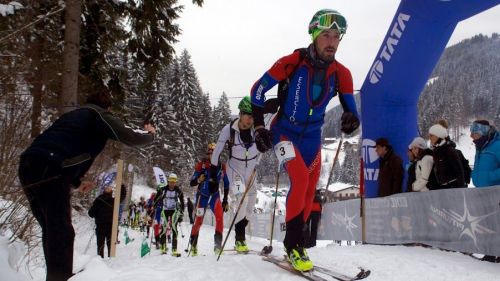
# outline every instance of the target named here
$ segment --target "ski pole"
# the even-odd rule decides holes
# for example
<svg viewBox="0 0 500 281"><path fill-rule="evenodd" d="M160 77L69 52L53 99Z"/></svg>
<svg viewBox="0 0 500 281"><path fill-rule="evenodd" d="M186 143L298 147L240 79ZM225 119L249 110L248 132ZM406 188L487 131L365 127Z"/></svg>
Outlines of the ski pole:
<svg viewBox="0 0 500 281"><path fill-rule="evenodd" d="M326 190L325 191L325 195L328 190L330 183L334 168L336 163L338 159L339 153L340 152L343 141L343 135L342 133L341 137L333 162L332 166L330 170L327 182Z"/></svg>
<svg viewBox="0 0 500 281"><path fill-rule="evenodd" d="M256 174L256 168L254 168L250 177L248 186L243 194L242 198L241 198L237 209L232 221L230 225L230 227L223 242L221 250L218 255L217 260L218 261L224 249L228 239L230 233L233 227L239 212L246 196L253 186L254 181ZM258 163L262 154L259 154L259 156L257 160L257 164Z"/></svg>
<svg viewBox="0 0 500 281"><path fill-rule="evenodd" d="M262 249L261 254L266 255L270 254L272 251L273 250L272 245L274 228L275 216L277 201L278 190L279 182L279 173L280 175L279 168L278 169L276 180L275 199L274 201L272 219L271 223L270 240L270 245L266 246Z"/></svg>

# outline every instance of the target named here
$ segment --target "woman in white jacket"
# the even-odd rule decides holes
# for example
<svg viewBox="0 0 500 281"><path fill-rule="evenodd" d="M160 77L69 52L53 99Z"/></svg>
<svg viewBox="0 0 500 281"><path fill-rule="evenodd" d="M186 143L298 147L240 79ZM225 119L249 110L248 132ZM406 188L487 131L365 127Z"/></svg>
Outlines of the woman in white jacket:
<svg viewBox="0 0 500 281"><path fill-rule="evenodd" d="M417 161L416 163L415 174L416 178L412 185L412 191L420 192L425 191L429 191L432 187L433 177L435 178L433 171L433 167L434 163L433 159L432 152L427 146L426 141L420 137L415 137L409 146L409 149Z"/></svg>
<svg viewBox="0 0 500 281"><path fill-rule="evenodd" d="M235 233L236 237L235 246L235 250L239 252L248 252L249 249L246 243L245 234L245 228L252 213L256 202L257 194L254 182L253 184L249 181L255 181L256 175L251 179L256 165L259 153L256 147L254 139L255 135L250 97L246 96L241 101L238 107L240 111L239 117L223 128L220 132L216 147L211 158L211 165L216 168L219 164L219 158L227 142L229 147L229 158L226 164L227 170L226 170L230 185L230 192L231 196L238 204L241 199L246 188L251 188L248 192L235 221ZM224 211L227 212L229 207L226 197L222 204Z"/></svg>

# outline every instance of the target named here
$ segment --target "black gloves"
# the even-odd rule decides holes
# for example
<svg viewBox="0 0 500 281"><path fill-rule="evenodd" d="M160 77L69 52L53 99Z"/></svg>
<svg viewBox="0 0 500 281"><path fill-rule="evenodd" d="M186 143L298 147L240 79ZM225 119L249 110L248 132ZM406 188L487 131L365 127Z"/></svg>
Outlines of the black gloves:
<svg viewBox="0 0 500 281"><path fill-rule="evenodd" d="M261 153L263 153L272 148L272 144L271 141L272 137L272 133L268 130L264 128L260 128L256 130L255 135L255 140L257 148Z"/></svg>
<svg viewBox="0 0 500 281"><path fill-rule="evenodd" d="M228 212L229 210L229 206L227 196L224 196L222 203L222 207L224 212Z"/></svg>
<svg viewBox="0 0 500 281"><path fill-rule="evenodd" d="M359 120L355 115L354 113L350 112L345 112L342 114L341 121L341 131L346 134L350 134L356 130L359 126L360 124Z"/></svg>

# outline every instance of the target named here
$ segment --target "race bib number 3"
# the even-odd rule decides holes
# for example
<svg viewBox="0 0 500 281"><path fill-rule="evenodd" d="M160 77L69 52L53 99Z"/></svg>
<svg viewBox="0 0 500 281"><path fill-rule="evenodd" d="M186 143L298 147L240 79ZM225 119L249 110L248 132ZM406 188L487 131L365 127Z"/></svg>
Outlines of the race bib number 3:
<svg viewBox="0 0 500 281"><path fill-rule="evenodd" d="M275 145L274 151L278 160L279 166L279 170L280 172L284 164L285 163L295 158L295 151L292 142L288 141L282 141Z"/></svg>

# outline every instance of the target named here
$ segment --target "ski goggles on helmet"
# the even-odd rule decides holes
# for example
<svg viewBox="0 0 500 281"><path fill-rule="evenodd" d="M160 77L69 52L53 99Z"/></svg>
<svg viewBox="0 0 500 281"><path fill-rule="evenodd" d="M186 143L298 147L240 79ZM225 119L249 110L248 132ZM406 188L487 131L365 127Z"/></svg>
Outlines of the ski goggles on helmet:
<svg viewBox="0 0 500 281"><path fill-rule="evenodd" d="M346 19L341 15L336 13L327 13L321 15L309 25L309 33L311 34L316 29L325 30L330 29L334 29L338 30L341 34L345 34L346 33L347 25Z"/></svg>

